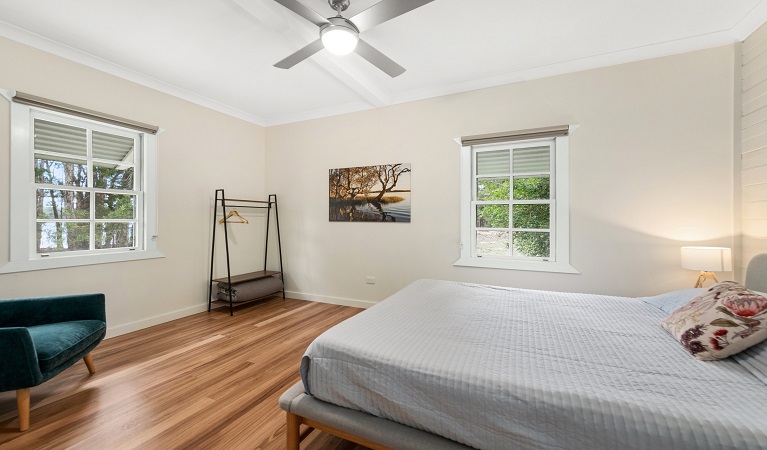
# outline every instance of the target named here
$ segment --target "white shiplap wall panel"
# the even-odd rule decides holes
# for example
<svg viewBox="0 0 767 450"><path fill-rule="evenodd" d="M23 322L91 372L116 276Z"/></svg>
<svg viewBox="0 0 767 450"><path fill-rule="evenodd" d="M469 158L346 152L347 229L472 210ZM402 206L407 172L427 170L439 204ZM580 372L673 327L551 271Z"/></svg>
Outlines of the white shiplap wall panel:
<svg viewBox="0 0 767 450"><path fill-rule="evenodd" d="M744 104L752 102L757 100L763 96L767 93L767 82L762 82L743 92L742 96L742 100Z"/></svg>
<svg viewBox="0 0 767 450"><path fill-rule="evenodd" d="M764 80L767 76L764 69L767 65L767 52L762 52L757 55L750 61L742 66L741 79L741 85L740 87L744 92L759 84L759 80Z"/></svg>
<svg viewBox="0 0 767 450"><path fill-rule="evenodd" d="M747 141L767 134L767 122L760 122L750 127L743 127L741 137L743 141ZM767 108L764 109L767 110Z"/></svg>
<svg viewBox="0 0 767 450"><path fill-rule="evenodd" d="M757 40L752 44L747 46L746 44L754 35L753 33L752 36L749 36L744 43L743 48L742 64L745 66L759 57L762 53L767 52L767 38L763 37L755 39Z"/></svg>
<svg viewBox="0 0 767 450"><path fill-rule="evenodd" d="M754 75L763 64L762 61L765 61L765 56L767 52L764 51L764 47L759 47L761 48L755 50L754 53L751 53L752 57L750 57L748 63L749 67L744 67L745 71L741 74L743 79L748 78ZM748 64L743 60L743 56L750 52L746 49L746 44L745 42L741 45L741 49L743 52L741 55L741 65ZM761 41L763 46L767 41L767 37ZM749 41L751 39L749 36Z"/></svg>
<svg viewBox="0 0 767 450"><path fill-rule="evenodd" d="M745 40L742 45L742 52L744 55L753 51L757 44L767 39L767 27L761 26L756 30L749 36Z"/></svg>
<svg viewBox="0 0 767 450"><path fill-rule="evenodd" d="M754 202L765 201L767 198L767 182L759 184L753 185L746 185L742 186L742 200L744 205L750 202Z"/></svg>
<svg viewBox="0 0 767 450"><path fill-rule="evenodd" d="M742 141L742 153L747 153L755 151L767 147L767 135L762 135L754 138Z"/></svg>
<svg viewBox="0 0 767 450"><path fill-rule="evenodd" d="M748 220L744 219L742 222L742 231L744 235L751 239L767 239L767 220ZM756 252L761 253L767 252L767 249L761 248L763 249L757 249Z"/></svg>
<svg viewBox="0 0 767 450"><path fill-rule="evenodd" d="M757 95L754 100L749 102L743 101L743 115L746 116L753 113L762 108L767 107L767 95ZM755 87L751 91L757 89L762 89L767 90L767 83L761 83Z"/></svg>
<svg viewBox="0 0 767 450"><path fill-rule="evenodd" d="M750 90L759 84L767 80L767 65L765 65L760 67L756 73L750 77L746 78L744 77L742 84L742 89L745 93ZM767 59L767 52L763 56L766 61Z"/></svg>
<svg viewBox="0 0 767 450"><path fill-rule="evenodd" d="M767 220L767 201L760 202L751 202L744 204L742 211L742 216L743 220Z"/></svg>
<svg viewBox="0 0 767 450"><path fill-rule="evenodd" d="M741 162L743 170L750 169L760 166L767 165L767 149L760 149L755 151L746 153L743 154Z"/></svg>
<svg viewBox="0 0 767 450"><path fill-rule="evenodd" d="M758 166L758 167L746 169L743 169L741 174L742 184L743 186L747 186L759 184L765 182L767 179L767 166Z"/></svg>
<svg viewBox="0 0 767 450"><path fill-rule="evenodd" d="M767 24L754 31L742 44L741 77L742 107L740 120L741 126L741 144L740 177L742 186L740 220L742 238L741 243L740 262L744 267L754 255L767 252Z"/></svg>
<svg viewBox="0 0 767 450"><path fill-rule="evenodd" d="M742 76L743 83L742 88L744 90L748 89L759 82L750 81L750 80L757 79L764 79L765 75L764 71L762 69L767 66L767 52L763 52L755 57L752 61L750 61L747 67L743 67Z"/></svg>
<svg viewBox="0 0 767 450"><path fill-rule="evenodd" d="M742 126L744 130L749 128L759 123L767 121L767 108L755 111L747 116L742 118Z"/></svg>

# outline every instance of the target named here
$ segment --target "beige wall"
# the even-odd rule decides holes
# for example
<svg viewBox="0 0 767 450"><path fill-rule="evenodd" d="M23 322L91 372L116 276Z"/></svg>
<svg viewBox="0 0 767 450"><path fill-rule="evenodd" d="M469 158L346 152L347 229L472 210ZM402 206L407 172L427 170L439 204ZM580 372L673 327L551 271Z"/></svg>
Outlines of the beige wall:
<svg viewBox="0 0 767 450"><path fill-rule="evenodd" d="M273 192L279 195L287 288L295 297L362 305L380 300L415 279L430 277L532 288L632 295L651 294L692 285L696 274L680 268L679 247L686 244L733 245L733 46L565 75L266 129L7 40L0 39L0 58L7 62L0 71L0 87L14 89L164 127L159 140L159 249L167 256L162 259L0 275L0 298L91 292L105 292L111 334L129 331L205 309L213 189L224 186L230 196L257 198ZM454 137L567 123L581 125L571 137L571 263L582 273L578 275L452 267L459 254L458 149ZM327 217L327 174L329 168L408 161L412 166L412 220L411 224L329 223ZM9 168L8 103L0 98L0 260L0 265L8 258ZM234 272L261 268L262 222L251 214L251 225L232 227ZM364 276L376 276L376 285L365 285Z"/></svg>
<svg viewBox="0 0 767 450"><path fill-rule="evenodd" d="M0 298L6 298L91 292L106 293L108 323L111 335L147 326L205 309L209 259L212 201L214 188L225 188L229 196L263 197L265 193L264 169L265 153L265 134L263 128L5 39L0 39L0 86L159 126L166 130L159 136L159 229L158 248L166 257L159 259L0 275ZM0 247L0 266L8 260L9 196L9 104L0 96ZM257 219L247 228L235 228L233 238L243 245L234 257L238 270L258 268L262 260L241 249L253 248L258 254L264 246Z"/></svg>
<svg viewBox="0 0 767 450"><path fill-rule="evenodd" d="M755 254L767 252L767 25L763 25L743 42L741 65L742 80L739 86L742 91L742 103L740 111L741 139L738 155L741 171L737 174L741 182L736 184L736 188L741 188L742 212L741 230L742 234L742 256L738 261L744 268Z"/></svg>
<svg viewBox="0 0 767 450"><path fill-rule="evenodd" d="M378 301L417 278L439 278L530 288L628 295L652 294L692 286L697 274L680 268L681 245L733 245L733 111L734 45L696 52L509 85L345 115L267 128L267 189L280 195L288 290L297 297L355 304ZM453 267L459 255L459 149L453 137L554 125L579 124L570 141L571 263L580 271L580 275ZM403 162L412 163L412 220L411 224L328 223L327 197L328 168ZM377 285L365 285L364 276L377 276Z"/></svg>

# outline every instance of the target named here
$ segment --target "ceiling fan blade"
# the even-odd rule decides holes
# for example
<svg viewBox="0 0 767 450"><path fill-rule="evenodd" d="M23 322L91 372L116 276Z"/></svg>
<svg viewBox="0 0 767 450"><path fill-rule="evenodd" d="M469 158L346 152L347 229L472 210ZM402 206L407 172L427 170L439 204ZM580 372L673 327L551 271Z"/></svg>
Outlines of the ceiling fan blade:
<svg viewBox="0 0 767 450"><path fill-rule="evenodd" d="M274 67L284 69L288 69L302 61L310 57L319 51L324 48L320 39L317 39L294 53L275 64Z"/></svg>
<svg viewBox="0 0 767 450"><path fill-rule="evenodd" d="M384 72L393 78L394 78L404 73L406 69L401 66L367 43L360 39L354 51L359 55Z"/></svg>
<svg viewBox="0 0 767 450"><path fill-rule="evenodd" d="M349 19L361 32L369 29L376 25L383 23L431 2L435 0L384 0L359 13Z"/></svg>
<svg viewBox="0 0 767 450"><path fill-rule="evenodd" d="M296 0L275 0L276 2L289 9L300 16L318 26L321 26L328 23L328 21L318 13L302 4Z"/></svg>

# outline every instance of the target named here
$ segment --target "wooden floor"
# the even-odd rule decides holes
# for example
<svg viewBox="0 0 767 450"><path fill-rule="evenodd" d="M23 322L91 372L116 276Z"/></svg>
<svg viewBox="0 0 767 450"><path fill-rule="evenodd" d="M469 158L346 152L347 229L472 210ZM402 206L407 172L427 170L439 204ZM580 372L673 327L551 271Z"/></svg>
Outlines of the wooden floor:
<svg viewBox="0 0 767 450"><path fill-rule="evenodd" d="M218 449L285 449L285 414L276 404L282 392L299 380L299 361L308 344L323 331L360 311L354 308L281 298L272 299L240 309L233 318L222 312L203 313L104 341L92 353L97 372L90 377L84 363L78 363L53 379L31 390L31 409L30 430L18 433L15 392L0 392L0 447L4 449ZM301 449L314 450L327 449L360 450L355 444L315 431L305 442Z"/></svg>

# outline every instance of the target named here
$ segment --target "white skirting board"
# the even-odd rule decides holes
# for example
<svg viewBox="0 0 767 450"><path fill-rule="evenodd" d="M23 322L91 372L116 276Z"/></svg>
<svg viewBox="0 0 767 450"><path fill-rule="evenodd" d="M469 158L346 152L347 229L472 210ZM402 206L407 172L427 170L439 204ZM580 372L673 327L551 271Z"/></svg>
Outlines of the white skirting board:
<svg viewBox="0 0 767 450"><path fill-rule="evenodd" d="M365 309L376 304L378 302L334 297L290 291L285 291L286 297L295 299L326 303L361 308Z"/></svg>
<svg viewBox="0 0 767 450"><path fill-rule="evenodd" d="M188 316L198 313L207 311L207 303L174 311L160 315L128 323L110 326L108 322L106 339L118 336ZM365 309L376 304L376 302L309 294L292 291L285 291L286 297L295 299L347 306L361 308Z"/></svg>
<svg viewBox="0 0 767 450"><path fill-rule="evenodd" d="M208 307L207 303L189 307L170 312L156 316L124 324L120 324L112 327L108 320L107 327L106 339L136 331L156 325L174 320L201 312L207 311Z"/></svg>

